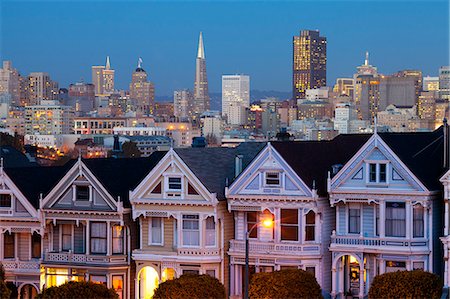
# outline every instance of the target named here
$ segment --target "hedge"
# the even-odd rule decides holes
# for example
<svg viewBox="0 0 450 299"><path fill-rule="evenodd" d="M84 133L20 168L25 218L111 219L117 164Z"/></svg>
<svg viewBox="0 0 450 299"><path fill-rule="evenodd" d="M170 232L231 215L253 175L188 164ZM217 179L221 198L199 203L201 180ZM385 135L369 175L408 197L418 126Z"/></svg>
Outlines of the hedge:
<svg viewBox="0 0 450 299"><path fill-rule="evenodd" d="M42 290L44 291L35 298L38 299L100 299L118 299L119 297L117 293L113 289L109 289L103 284L96 283L92 282L77 282L71 281L57 287L52 287Z"/></svg>
<svg viewBox="0 0 450 299"><path fill-rule="evenodd" d="M277 271L273 272L257 273L253 275L249 288L249 297L253 299L269 299L308 298L323 298L320 286L313 275L303 270L297 269L287 269L285 270Z"/></svg>
<svg viewBox="0 0 450 299"><path fill-rule="evenodd" d="M372 299L384 298L388 299L393 298L430 298L428 299L440 298L442 290L443 284L439 276L429 272L425 272L421 270L415 270L411 271L400 271L382 274L375 277L371 285L369 292L369 298Z"/></svg>
<svg viewBox="0 0 450 299"><path fill-rule="evenodd" d="M185 298L194 299L225 299L226 297L225 289L219 280L208 275L186 274L175 279L166 281L160 284L159 285L154 294L153 299L187 299Z"/></svg>

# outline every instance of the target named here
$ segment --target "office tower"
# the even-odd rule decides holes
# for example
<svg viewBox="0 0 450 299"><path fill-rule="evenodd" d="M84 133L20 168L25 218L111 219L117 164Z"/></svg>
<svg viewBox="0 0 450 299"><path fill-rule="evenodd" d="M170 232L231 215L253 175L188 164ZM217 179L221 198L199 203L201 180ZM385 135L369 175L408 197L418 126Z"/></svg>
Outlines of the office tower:
<svg viewBox="0 0 450 299"><path fill-rule="evenodd" d="M208 91L208 83L206 69L206 64L204 47L203 43L202 32L200 32L198 48L198 54L196 60L196 68L194 88L194 113L198 115L210 109L210 99Z"/></svg>
<svg viewBox="0 0 450 299"><path fill-rule="evenodd" d="M35 105L40 104L40 101L45 100L53 100L57 99L58 95L58 82L52 81L48 73L40 72L33 72L28 75L28 79L27 86L28 84L27 97L27 105Z"/></svg>
<svg viewBox="0 0 450 299"><path fill-rule="evenodd" d="M132 81L130 84L130 100L135 103L136 110L139 115L148 115L154 113L154 87L153 83L148 81L148 77L146 72L141 65L143 59L139 58L137 67L132 75Z"/></svg>
<svg viewBox="0 0 450 299"><path fill-rule="evenodd" d="M107 56L106 61L106 66L92 66L92 83L95 87L95 96L103 96L112 94L114 91L114 80L115 70L111 69L109 56Z"/></svg>
<svg viewBox="0 0 450 299"><path fill-rule="evenodd" d="M401 77L395 74L391 76L381 76L379 89L380 93L379 111L385 110L388 106L392 104L398 107L411 107L417 103L421 88L422 83L420 78L420 84L416 77Z"/></svg>
<svg viewBox="0 0 450 299"><path fill-rule="evenodd" d="M362 120L370 120L371 123L373 123L375 117L380 110L379 106L380 98L380 81L379 77L375 77L369 73L365 75L357 75L355 82L354 97L355 107L358 113L358 118Z"/></svg>
<svg viewBox="0 0 450 299"><path fill-rule="evenodd" d="M310 89L319 88L326 85L326 38L320 36L319 31L302 30L299 36L294 36L293 39L293 90L293 100L304 98L306 89Z"/></svg>
<svg viewBox="0 0 450 299"><path fill-rule="evenodd" d="M74 111L72 107L59 105L56 101L43 100L40 105L33 105L25 107L25 134L37 134L48 135L69 134L73 133L74 121Z"/></svg>
<svg viewBox="0 0 450 299"><path fill-rule="evenodd" d="M404 78L413 79L415 90L415 102L413 103L417 103L420 93L423 89L423 78L422 71L418 70L403 70L393 74L393 77Z"/></svg>
<svg viewBox="0 0 450 299"><path fill-rule="evenodd" d="M439 77L435 77L427 76L425 77L423 77L423 91L438 91L439 89Z"/></svg>
<svg viewBox="0 0 450 299"><path fill-rule="evenodd" d="M228 124L235 125L241 125L245 124L247 119L245 111L250 105L250 77L247 75L222 75L222 115L226 120Z"/></svg>
<svg viewBox="0 0 450 299"><path fill-rule="evenodd" d="M419 97L419 100L417 106L417 113L420 119L432 120L434 121L435 120L436 112L436 101L438 98L438 91L422 91ZM441 121L443 120L438 120Z"/></svg>
<svg viewBox="0 0 450 299"><path fill-rule="evenodd" d="M79 82L74 84L70 84L67 98L64 104L74 108L77 115L83 115L93 110L95 101L95 85L88 83Z"/></svg>
<svg viewBox="0 0 450 299"><path fill-rule="evenodd" d="M183 89L185 90L180 90L174 91L174 116L175 116L183 120L192 117L193 101L193 95L191 91L187 89Z"/></svg>
<svg viewBox="0 0 450 299"><path fill-rule="evenodd" d="M440 99L449 100L450 100L450 66L442 66L439 70L439 95Z"/></svg>
<svg viewBox="0 0 450 299"><path fill-rule="evenodd" d="M333 92L337 93L338 96L345 95L350 97L353 98L354 84L354 79L350 78L338 78L337 77L335 86L333 88Z"/></svg>
<svg viewBox="0 0 450 299"><path fill-rule="evenodd" d="M12 61L3 61L3 67L0 71L0 94L7 93L11 95L11 101L12 105L18 105L20 101L20 89L19 74L17 70L12 67Z"/></svg>

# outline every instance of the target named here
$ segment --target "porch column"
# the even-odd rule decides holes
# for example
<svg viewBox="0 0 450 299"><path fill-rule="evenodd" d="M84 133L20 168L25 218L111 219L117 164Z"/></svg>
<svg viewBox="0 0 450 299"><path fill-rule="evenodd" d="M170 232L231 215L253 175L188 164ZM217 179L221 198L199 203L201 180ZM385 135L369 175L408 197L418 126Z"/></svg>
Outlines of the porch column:
<svg viewBox="0 0 450 299"><path fill-rule="evenodd" d="M379 218L379 232L380 238L384 238L385 236L385 224L386 220L385 213L385 203L384 201L380 201L380 205L379 207L380 211Z"/></svg>
<svg viewBox="0 0 450 299"><path fill-rule="evenodd" d="M89 220L86 220L86 254L90 254L90 224Z"/></svg>
<svg viewBox="0 0 450 299"><path fill-rule="evenodd" d="M331 294L331 298L336 298L336 280L337 276L336 278L337 272L336 274L336 269L334 266L332 269L332 283Z"/></svg>
<svg viewBox="0 0 450 299"><path fill-rule="evenodd" d="M364 264L364 259L362 258L361 262L359 266L360 266L359 281L359 298L363 299L364 297Z"/></svg>
<svg viewBox="0 0 450 299"><path fill-rule="evenodd" d="M111 223L108 221L106 222L107 226L107 254L108 256L111 255L112 242L111 233Z"/></svg>
<svg viewBox="0 0 450 299"><path fill-rule="evenodd" d="M448 232L449 226L449 202L447 199L445 202L445 206L444 223L445 223L444 228L444 236L448 236L449 234L449 230Z"/></svg>
<svg viewBox="0 0 450 299"><path fill-rule="evenodd" d="M405 204L406 212L406 239L410 239L412 236L411 229L412 231L412 210L411 201L406 201L406 206Z"/></svg>
<svg viewBox="0 0 450 299"><path fill-rule="evenodd" d="M232 264L230 266L230 297L234 295L235 295L235 266L236 265Z"/></svg>

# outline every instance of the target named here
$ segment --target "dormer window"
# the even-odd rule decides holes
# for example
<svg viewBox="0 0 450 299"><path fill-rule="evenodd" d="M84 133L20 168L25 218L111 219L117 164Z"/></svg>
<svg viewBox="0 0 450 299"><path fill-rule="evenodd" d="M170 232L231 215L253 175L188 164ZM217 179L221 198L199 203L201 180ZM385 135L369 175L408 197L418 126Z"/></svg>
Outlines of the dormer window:
<svg viewBox="0 0 450 299"><path fill-rule="evenodd" d="M268 186L280 186L280 173L278 172L266 172L265 175L265 184Z"/></svg>
<svg viewBox="0 0 450 299"><path fill-rule="evenodd" d="M0 194L0 208L10 208L11 206L11 195L9 194Z"/></svg>
<svg viewBox="0 0 450 299"><path fill-rule="evenodd" d="M169 177L168 180L168 189L172 191L181 191L182 187L181 177Z"/></svg>
<svg viewBox="0 0 450 299"><path fill-rule="evenodd" d="M369 183L386 183L387 181L387 163L368 163L368 175Z"/></svg>
<svg viewBox="0 0 450 299"><path fill-rule="evenodd" d="M89 201L89 186L76 186L76 200L79 201Z"/></svg>

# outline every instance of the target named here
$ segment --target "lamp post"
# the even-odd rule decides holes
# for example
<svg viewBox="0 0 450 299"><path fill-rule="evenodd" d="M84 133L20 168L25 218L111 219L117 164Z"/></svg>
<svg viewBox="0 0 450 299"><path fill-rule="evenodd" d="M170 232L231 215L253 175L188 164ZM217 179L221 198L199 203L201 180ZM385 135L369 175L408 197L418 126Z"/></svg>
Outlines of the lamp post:
<svg viewBox="0 0 450 299"><path fill-rule="evenodd" d="M265 219L260 223L256 223L246 232L245 239L245 263L244 284L244 299L248 299L249 298L248 294L249 282L249 237L252 231L256 228L257 228L261 223L264 227L269 228L273 227L273 220L269 219Z"/></svg>

